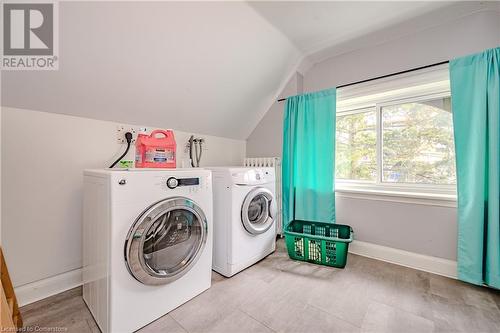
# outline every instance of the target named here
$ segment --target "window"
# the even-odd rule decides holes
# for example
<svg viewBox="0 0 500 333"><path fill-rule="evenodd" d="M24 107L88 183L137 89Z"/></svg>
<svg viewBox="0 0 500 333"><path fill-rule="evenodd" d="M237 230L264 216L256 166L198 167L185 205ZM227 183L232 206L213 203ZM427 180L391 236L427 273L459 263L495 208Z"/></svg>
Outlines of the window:
<svg viewBox="0 0 500 333"><path fill-rule="evenodd" d="M447 195L454 196L456 179L451 102L447 67L389 79L379 82L375 81L365 86L339 89L337 104L336 137L336 188L342 190L351 189L376 191L405 192Z"/></svg>

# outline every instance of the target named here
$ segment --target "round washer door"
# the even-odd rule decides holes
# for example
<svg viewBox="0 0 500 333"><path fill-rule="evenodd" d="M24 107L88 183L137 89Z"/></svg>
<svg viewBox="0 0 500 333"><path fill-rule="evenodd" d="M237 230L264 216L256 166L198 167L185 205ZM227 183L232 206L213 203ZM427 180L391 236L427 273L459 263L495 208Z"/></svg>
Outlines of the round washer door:
<svg viewBox="0 0 500 333"><path fill-rule="evenodd" d="M125 259L127 268L134 278L143 284L152 285L159 285L168 283L178 279L188 272L193 265L197 262L205 246L207 238L207 220L201 208L191 200L183 197L174 197L155 203L142 213L136 220L129 231L125 245Z"/></svg>
<svg viewBox="0 0 500 333"><path fill-rule="evenodd" d="M273 194L268 189L260 187L256 187L247 194L243 202L241 213L241 217L243 225L248 232L254 235L260 234L266 232L273 225L276 214L276 203Z"/></svg>

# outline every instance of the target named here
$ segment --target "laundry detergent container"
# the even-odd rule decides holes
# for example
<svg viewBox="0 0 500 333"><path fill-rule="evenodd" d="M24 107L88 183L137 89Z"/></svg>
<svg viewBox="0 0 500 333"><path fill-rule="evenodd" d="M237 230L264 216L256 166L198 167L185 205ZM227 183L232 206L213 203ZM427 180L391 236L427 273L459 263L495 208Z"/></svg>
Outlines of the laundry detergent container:
<svg viewBox="0 0 500 333"><path fill-rule="evenodd" d="M154 130L150 135L144 134L139 134L136 143L136 161L135 166L138 168L176 168L176 143L173 131L169 130Z"/></svg>
<svg viewBox="0 0 500 333"><path fill-rule="evenodd" d="M287 250L290 258L292 259L341 268L345 267L347 260L347 256L349 244L353 239L353 229L347 225L328 223L294 220L288 224L285 230L285 238Z"/></svg>

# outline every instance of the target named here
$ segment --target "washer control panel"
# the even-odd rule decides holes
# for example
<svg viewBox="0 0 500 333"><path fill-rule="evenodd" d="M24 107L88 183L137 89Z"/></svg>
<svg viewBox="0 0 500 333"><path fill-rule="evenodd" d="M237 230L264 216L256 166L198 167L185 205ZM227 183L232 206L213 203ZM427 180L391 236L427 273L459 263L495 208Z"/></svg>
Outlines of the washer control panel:
<svg viewBox="0 0 500 333"><path fill-rule="evenodd" d="M167 179L166 183L168 188L172 189L176 188L180 186L193 186L200 185L200 178L197 177L193 178L181 178L171 177Z"/></svg>

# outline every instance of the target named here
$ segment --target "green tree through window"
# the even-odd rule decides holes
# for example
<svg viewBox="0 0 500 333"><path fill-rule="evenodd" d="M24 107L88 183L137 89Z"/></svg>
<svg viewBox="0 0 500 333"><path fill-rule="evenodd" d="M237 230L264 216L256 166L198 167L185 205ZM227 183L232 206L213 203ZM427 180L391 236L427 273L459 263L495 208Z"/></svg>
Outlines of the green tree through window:
<svg viewBox="0 0 500 333"><path fill-rule="evenodd" d="M455 163L451 106L450 96L442 98L431 98L427 100L404 102L360 110L354 110L337 114L336 145L336 178L340 180L350 180L376 183L379 178L382 183L411 184L455 185ZM380 138L377 137L377 111L380 118ZM381 157L377 159L377 142L380 143ZM378 167L377 160L381 161Z"/></svg>
<svg viewBox="0 0 500 333"><path fill-rule="evenodd" d="M340 179L357 180L368 180L372 181L376 179L377 168L376 159L376 113L374 109L370 111L338 116L336 126L336 177Z"/></svg>
<svg viewBox="0 0 500 333"><path fill-rule="evenodd" d="M429 184L455 184L455 167L452 120L450 98L446 98L435 99L422 102L406 103L382 107L382 150L383 164L382 179L385 182Z"/></svg>

